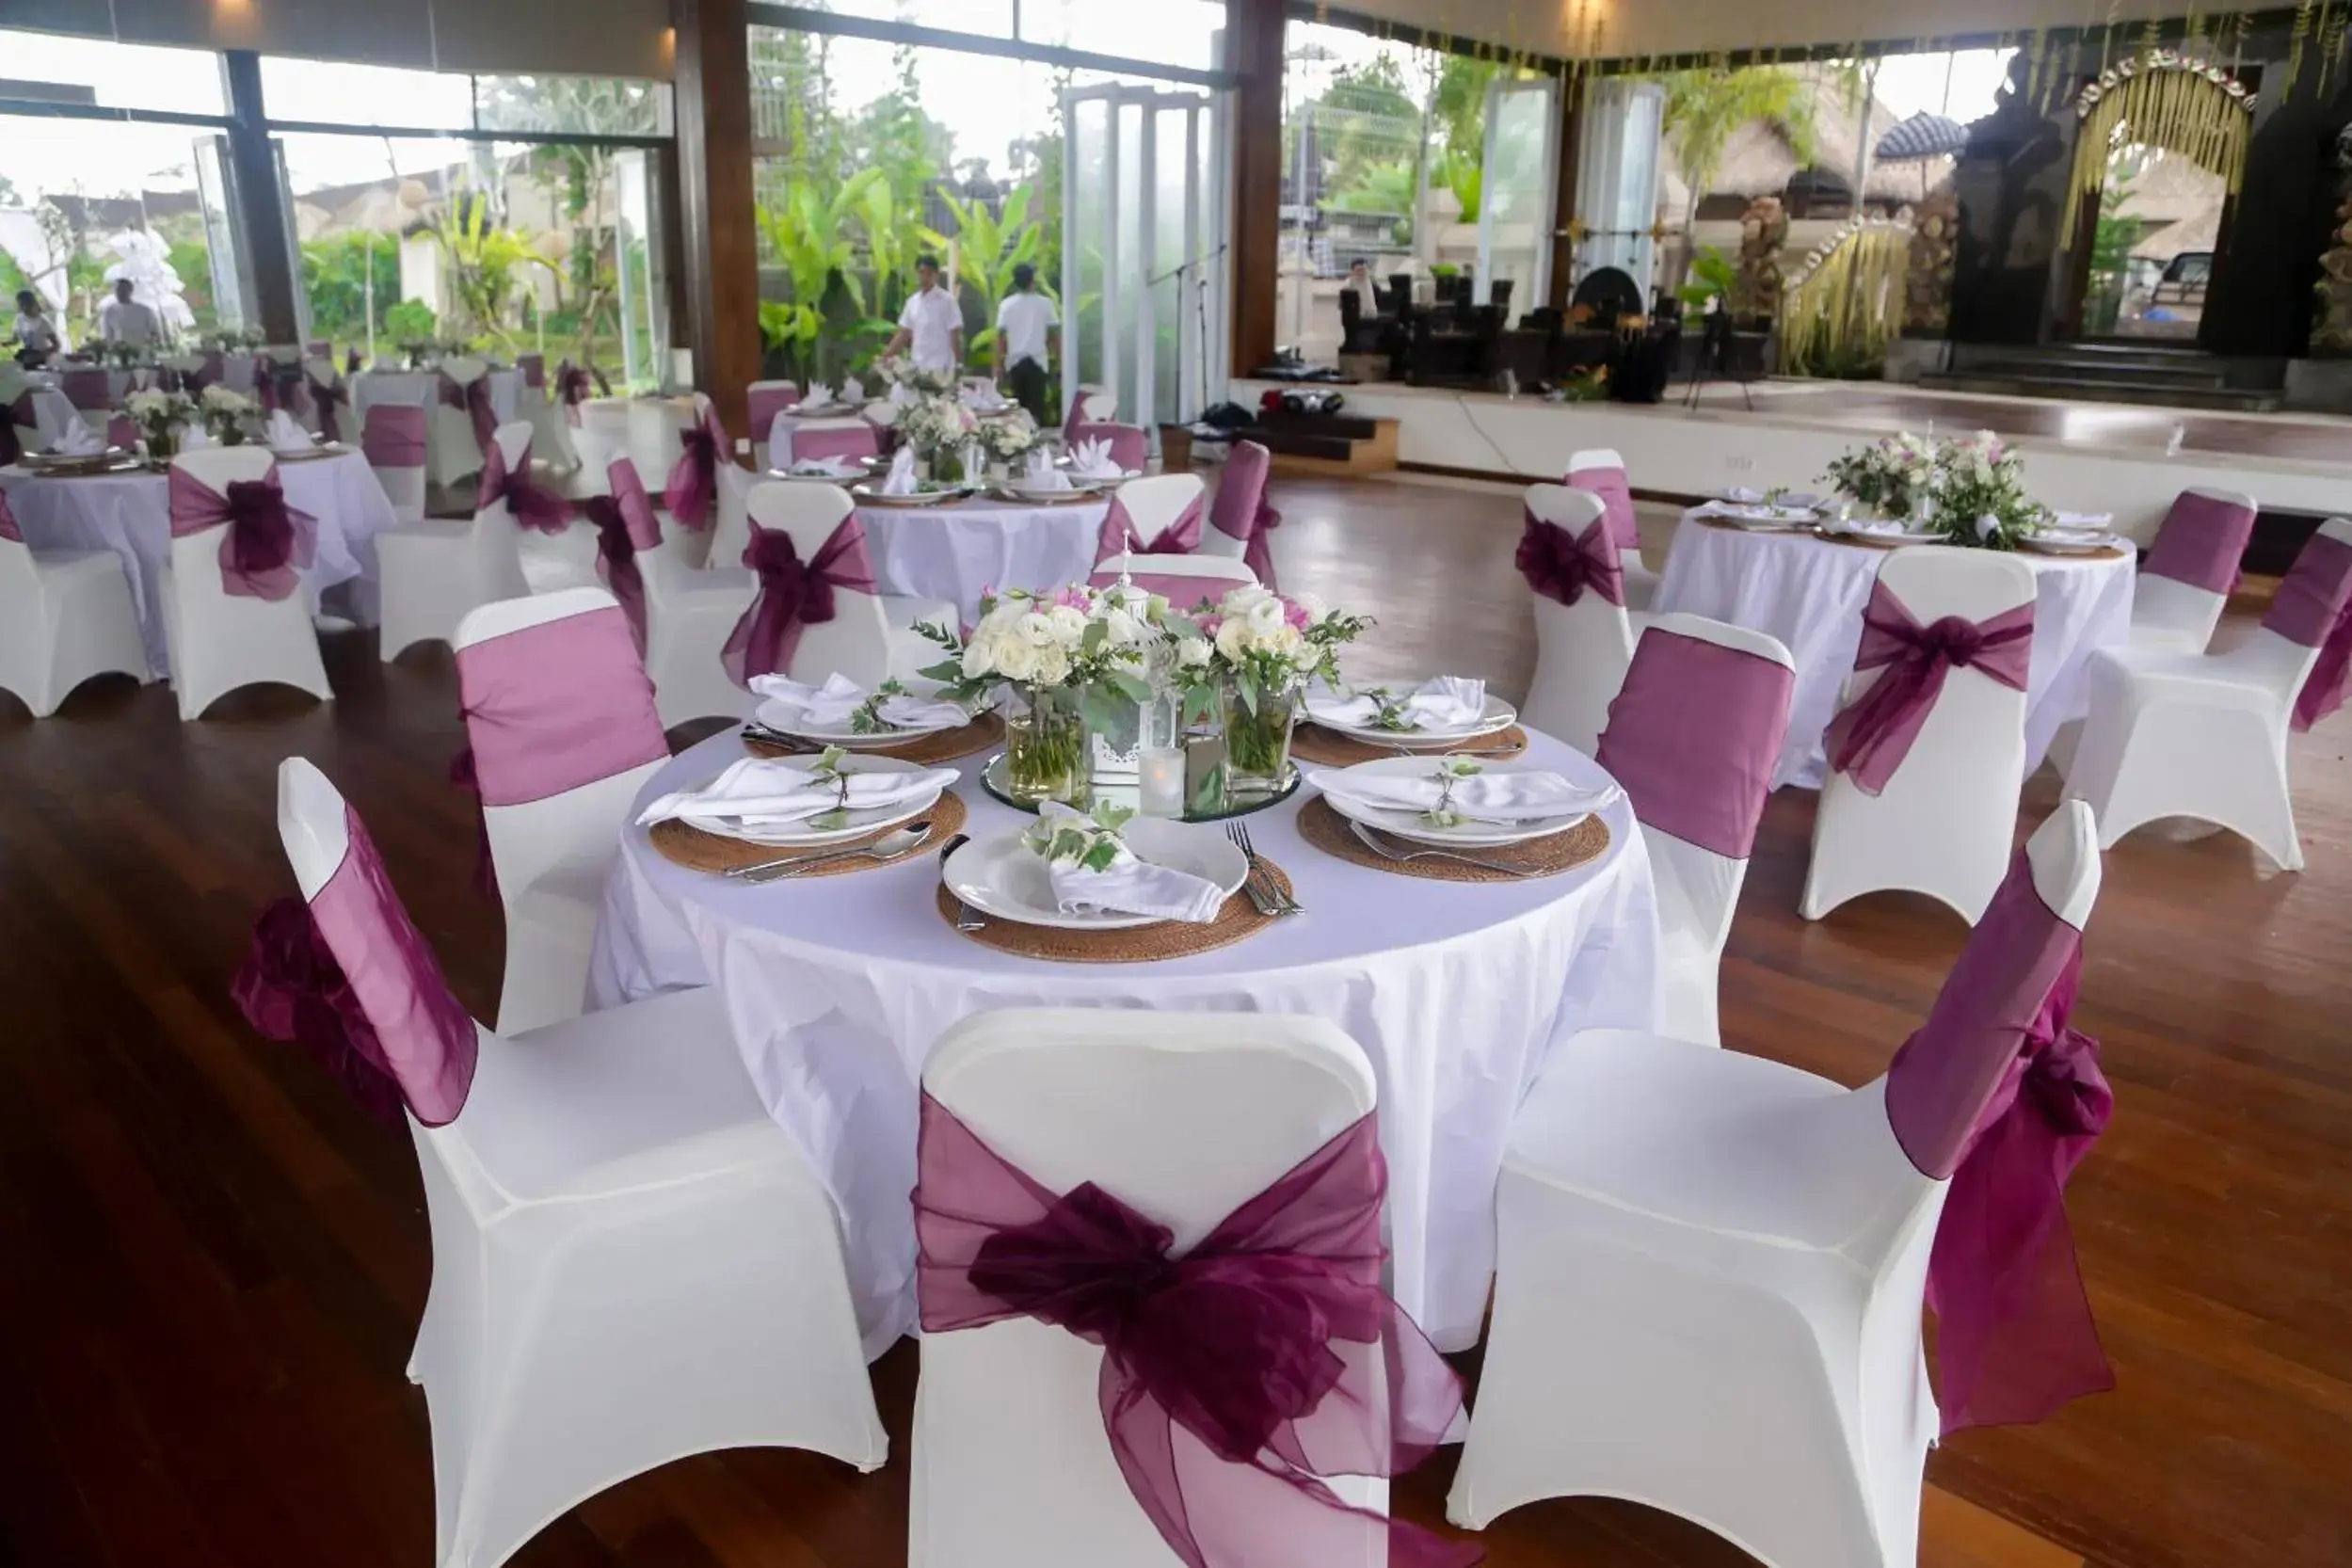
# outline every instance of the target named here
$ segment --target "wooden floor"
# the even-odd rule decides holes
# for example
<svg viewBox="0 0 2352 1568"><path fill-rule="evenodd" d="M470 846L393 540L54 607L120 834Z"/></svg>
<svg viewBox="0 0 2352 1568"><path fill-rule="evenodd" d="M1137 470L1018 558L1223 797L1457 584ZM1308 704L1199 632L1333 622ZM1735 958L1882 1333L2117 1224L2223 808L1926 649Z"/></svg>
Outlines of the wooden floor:
<svg viewBox="0 0 2352 1568"><path fill-rule="evenodd" d="M0 699L0 1564L29 1568L427 1568L433 1516L424 1405L402 1371L427 1283L429 1244L408 1142L357 1114L302 1057L248 1036L224 994L260 904L293 888L273 829L272 770L288 754L309 755L337 779L376 830L394 878L468 1002L488 1016L501 971L498 919L470 891L471 806L442 776L460 738L447 653L422 649L382 667L368 633L328 639L336 703L248 692L184 727L166 690L101 682L38 725ZM2295 745L2309 872L2283 875L2239 840L2136 837L2109 856L2076 1022L2101 1038L2119 1100L2113 1129L2072 1183L2070 1208L2120 1388L2036 1429L1968 1432L1931 1458L1922 1560L1933 1568L2342 1568L2352 1553L2352 727L2345 714ZM1519 512L1510 492L1455 484L1277 483L1284 581L1376 612L1382 671L1449 670L1522 690L1532 664L1532 628L1509 561ZM904 1562L905 1435L917 1355L904 1343L876 1368L895 1461L872 1478L797 1452L744 1451L691 1460L614 1488L553 1525L514 1560L530 1568L881 1568ZM1918 900L1882 895L1813 926L1796 919L1813 797L1784 791L1770 805L1722 973L1727 1040L1854 1083L1876 1074L1918 1018L1964 936L1958 920ZM1694 1528L1631 1505L1576 1500L1518 1510L1483 1537L1496 1568L1741 1564L1746 1557ZM1436 1520L1451 1464L1441 1459L1400 1489L1404 1512ZM2046 778L2030 788L2022 828L2055 803Z"/></svg>

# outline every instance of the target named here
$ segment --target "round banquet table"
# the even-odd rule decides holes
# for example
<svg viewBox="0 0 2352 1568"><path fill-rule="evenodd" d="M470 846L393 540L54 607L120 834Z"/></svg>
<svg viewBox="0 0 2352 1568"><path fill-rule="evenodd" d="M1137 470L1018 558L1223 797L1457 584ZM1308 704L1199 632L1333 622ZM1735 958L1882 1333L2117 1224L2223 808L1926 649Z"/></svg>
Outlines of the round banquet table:
<svg viewBox="0 0 2352 1568"><path fill-rule="evenodd" d="M1826 539L1809 533L1764 532L1714 524L1687 511L1678 529L1654 605L1656 613L1688 613L1769 633L1788 647L1797 669L1789 726L1772 785L1818 787L1827 773L1824 736L1859 648L1863 616L1886 550ZM2136 563L2129 545L2108 558L2065 557L2021 552L2015 556L2034 570L2038 590L2026 707L2027 774L2038 768L2059 727L2088 712L2087 666L2092 652L2128 640Z"/></svg>
<svg viewBox="0 0 2352 1568"><path fill-rule="evenodd" d="M987 588L1049 588L1085 581L1092 573L1098 533L1108 510L1108 501L1036 505L980 498L953 504L926 507L859 506L856 510L882 593L954 602L967 624L977 619L978 601Z"/></svg>
<svg viewBox="0 0 2352 1568"><path fill-rule="evenodd" d="M1479 1333L1495 1256L1493 1197L1512 1116L1557 1042L1586 1027L1647 1027L1653 1019L1657 926L1652 872L1639 827L1623 798L1605 814L1612 843L1592 862L1555 876L1482 886L1411 878L1342 861L1304 842L1294 825L1306 791L1248 819L1258 852L1287 871L1307 910L1215 952L1142 965L1064 964L1003 954L960 936L936 909L936 854L855 873L752 887L671 864L632 820L600 911L587 1000L599 1008L715 981L749 1073L770 1112L794 1139L840 1208L860 1326L871 1357L914 1328L912 1211L920 1067L949 1025L981 1010L1044 1005L1312 1015L1335 1022L1366 1049L1377 1076L1395 1296L1442 1349L1466 1349ZM672 759L638 798L705 784L744 751L730 729ZM986 754L960 763L971 837L985 840L1033 820L984 794L976 779ZM1606 779L1596 764L1547 737L1533 737L1528 760L1587 785Z"/></svg>
<svg viewBox="0 0 2352 1568"><path fill-rule="evenodd" d="M392 372L367 371L346 378L353 432L363 429L367 407L372 403L431 408L440 397L440 376L437 370ZM521 371L510 368L487 372L491 406L499 424L516 420Z"/></svg>
<svg viewBox="0 0 2352 1568"><path fill-rule="evenodd" d="M168 679L169 664L161 584L168 563L170 536L165 476L149 472L73 477L37 476L19 467L0 468L0 478L28 547L41 551L111 552L123 562L148 657L151 679ZM279 463L278 472L289 504L319 520L314 567L303 574L306 596L314 615L322 593L345 582L372 585L376 579L375 535L396 525L392 506L362 454L352 450L333 456ZM373 594L363 591L353 597L362 619L372 619Z"/></svg>

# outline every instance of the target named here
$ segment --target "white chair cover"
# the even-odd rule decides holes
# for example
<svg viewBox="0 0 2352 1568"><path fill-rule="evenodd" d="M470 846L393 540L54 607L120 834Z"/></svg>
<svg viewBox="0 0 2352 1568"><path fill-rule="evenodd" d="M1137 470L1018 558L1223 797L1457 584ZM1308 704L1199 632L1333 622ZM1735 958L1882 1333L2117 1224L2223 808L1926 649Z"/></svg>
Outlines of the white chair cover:
<svg viewBox="0 0 2352 1568"><path fill-rule="evenodd" d="M293 686L328 702L333 697L303 591L277 600L229 595L224 588L220 552L225 524L172 536L165 595L166 623L174 689L182 720L195 720L222 695L246 685L271 682ZM173 463L211 490L225 493L228 484L266 479L277 462L266 447L207 447L177 456Z"/></svg>
<svg viewBox="0 0 2352 1568"><path fill-rule="evenodd" d="M1563 603L1541 591L1530 593L1537 632L1537 665L1522 717L1529 724L1590 756L1593 751L1631 659L1638 627L1622 603L1611 602L1604 592L1577 590L1574 603ZM1537 485L1526 491L1525 507L1529 521L1558 528L1575 540L1598 524L1606 535L1605 503L1591 491L1556 485ZM1624 565L1612 540L1596 535L1592 548L1605 556L1619 556L1621 576Z"/></svg>
<svg viewBox="0 0 2352 1568"><path fill-rule="evenodd" d="M508 502L501 498L465 522L428 521L386 532L377 537L383 611L379 653L385 663L419 641L452 641L463 617L480 605L526 596L531 591L521 567L518 525ZM526 463L531 442L530 425L517 421L500 427L495 438L511 468Z"/></svg>
<svg viewBox="0 0 2352 1568"><path fill-rule="evenodd" d="M148 664L138 620L121 562L109 552L35 554L23 541L4 492L0 492L0 689L16 694L37 718L49 716L72 691L94 676L118 671L143 682Z"/></svg>

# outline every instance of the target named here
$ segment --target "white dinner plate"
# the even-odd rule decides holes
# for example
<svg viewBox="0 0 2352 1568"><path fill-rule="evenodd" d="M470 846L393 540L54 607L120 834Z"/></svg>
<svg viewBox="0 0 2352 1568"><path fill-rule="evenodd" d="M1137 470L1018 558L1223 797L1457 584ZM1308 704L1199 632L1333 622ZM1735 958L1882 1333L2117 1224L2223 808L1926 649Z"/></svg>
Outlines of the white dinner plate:
<svg viewBox="0 0 2352 1568"><path fill-rule="evenodd" d="M828 727L786 720L783 715L791 711L771 699L761 704L754 715L755 721L772 730L824 745L836 745L854 750L893 746L966 727L970 719L915 728L892 728L869 733L850 730L845 724Z"/></svg>
<svg viewBox="0 0 2352 1568"><path fill-rule="evenodd" d="M1747 507L1726 503L1719 503L1704 515L1710 520L1747 531L1765 532L1790 532L1810 531L1817 521L1816 515L1809 510L1799 508L1768 508L1761 505Z"/></svg>
<svg viewBox="0 0 2352 1568"><path fill-rule="evenodd" d="M682 817L691 825L717 835L754 843L777 846L822 845L854 838L912 820L932 808L943 792L936 790L900 806L850 810L844 826L827 829L811 828L807 822L746 828L729 817ZM921 772L928 766L895 758L863 754L845 758L842 766L845 773ZM778 759L785 766L807 772L816 764L815 756Z"/></svg>
<svg viewBox="0 0 2352 1568"><path fill-rule="evenodd" d="M1047 862L1022 841L1022 830L1015 829L987 839L969 840L948 856L941 878L957 898L984 915L1025 924L1060 929L1111 931L1166 923L1164 917L1112 914L1073 915L1061 912L1052 892ZM1240 889L1248 875L1247 858L1221 831L1211 825L1140 817L1129 822L1122 831L1128 847L1140 859L1206 878L1218 886L1228 898Z"/></svg>
<svg viewBox="0 0 2352 1568"><path fill-rule="evenodd" d="M856 464L842 472L796 472L787 469L771 469L761 477L797 483L821 483L845 487L861 483L869 477L869 472L863 464Z"/></svg>
<svg viewBox="0 0 2352 1568"><path fill-rule="evenodd" d="M1489 694L1480 718L1468 726L1446 729L1386 730L1370 727L1342 726L1316 718L1303 708L1304 715L1322 728L1369 744L1415 749L1436 749L1496 734L1510 728L1517 719L1517 712L1510 703ZM1419 682L1383 684L1385 690L1411 692Z"/></svg>
<svg viewBox="0 0 2352 1568"><path fill-rule="evenodd" d="M862 411L862 406L834 402L816 406L804 404L794 405L788 411L794 419L823 419L854 417Z"/></svg>
<svg viewBox="0 0 2352 1568"><path fill-rule="evenodd" d="M1501 847L1532 841L1573 828L1592 813L1588 810L1512 823L1467 820L1452 827L1432 827L1415 810L1374 807L1325 792L1325 799L1337 814L1390 836L1430 845L1447 847ZM1338 772L1345 774L1387 773L1424 777L1431 770L1431 760L1416 758L1390 758L1361 763ZM1509 763L1487 767L1488 772L1544 771L1523 769Z"/></svg>
<svg viewBox="0 0 2352 1568"><path fill-rule="evenodd" d="M1944 542L1945 536L1934 531L1896 531L1873 530L1857 527L1842 520L1827 519L1816 524L1822 534L1890 544L1930 544Z"/></svg>
<svg viewBox="0 0 2352 1568"><path fill-rule="evenodd" d="M1120 481L1102 479L1066 478L1064 485L1058 488L1033 487L1019 477L1003 481L1000 488L1016 499L1038 503L1066 502L1075 497L1094 497L1115 486Z"/></svg>
<svg viewBox="0 0 2352 1568"><path fill-rule="evenodd" d="M2020 541L2024 548L2037 552L2062 555L2079 555L2095 554L2120 545L2121 541L2113 534L2061 534L2025 535Z"/></svg>

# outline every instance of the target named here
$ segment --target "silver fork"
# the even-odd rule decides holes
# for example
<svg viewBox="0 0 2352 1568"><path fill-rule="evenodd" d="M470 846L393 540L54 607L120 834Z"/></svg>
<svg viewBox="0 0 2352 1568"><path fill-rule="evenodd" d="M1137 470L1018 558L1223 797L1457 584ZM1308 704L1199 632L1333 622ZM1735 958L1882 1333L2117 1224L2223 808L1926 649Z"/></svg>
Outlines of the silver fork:
<svg viewBox="0 0 2352 1568"><path fill-rule="evenodd" d="M1409 758L1465 757L1470 758L1506 758L1519 755L1528 748L1523 744L1486 747L1420 748L1392 745L1388 748L1393 756Z"/></svg>
<svg viewBox="0 0 2352 1568"><path fill-rule="evenodd" d="M1401 850L1383 840L1383 837L1361 823L1350 823L1352 833L1366 847L1384 859L1402 864L1432 858L1449 861L1517 878L1539 874L1538 869L1512 866L1440 849Z"/></svg>
<svg viewBox="0 0 2352 1568"><path fill-rule="evenodd" d="M958 896L950 888L950 893L954 902L954 928L961 933L977 932L984 927L986 920ZM949 857L960 847L968 841L968 835L959 833L951 838L939 852L939 862L944 885L944 872Z"/></svg>
<svg viewBox="0 0 2352 1568"><path fill-rule="evenodd" d="M1245 888L1260 914L1272 917L1287 916L1304 912L1304 906L1282 889L1267 872L1265 864L1256 854L1245 825L1237 821L1227 824L1227 837L1244 855L1249 870Z"/></svg>

